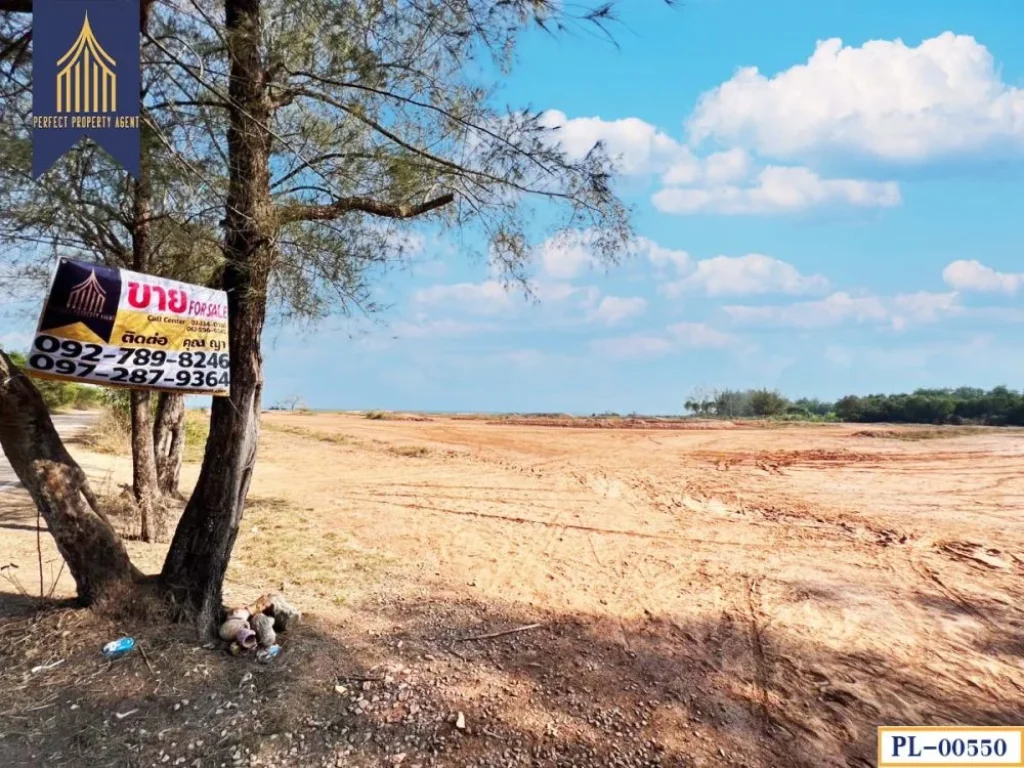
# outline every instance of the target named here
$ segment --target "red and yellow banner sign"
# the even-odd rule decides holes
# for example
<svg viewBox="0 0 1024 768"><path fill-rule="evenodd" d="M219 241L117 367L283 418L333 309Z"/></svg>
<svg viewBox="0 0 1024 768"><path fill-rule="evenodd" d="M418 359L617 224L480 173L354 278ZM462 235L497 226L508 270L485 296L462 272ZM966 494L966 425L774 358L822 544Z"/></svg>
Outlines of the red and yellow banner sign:
<svg viewBox="0 0 1024 768"><path fill-rule="evenodd" d="M230 386L230 365L228 341L228 306L225 292L110 267L61 259L55 273L28 359L28 370L35 376L96 384L219 396L228 395Z"/></svg>

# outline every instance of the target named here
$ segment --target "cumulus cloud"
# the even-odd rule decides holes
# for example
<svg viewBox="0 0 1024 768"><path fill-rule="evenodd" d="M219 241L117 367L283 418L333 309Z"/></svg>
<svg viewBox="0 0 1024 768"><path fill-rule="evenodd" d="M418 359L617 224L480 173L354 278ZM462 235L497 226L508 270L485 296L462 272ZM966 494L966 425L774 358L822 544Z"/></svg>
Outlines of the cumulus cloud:
<svg viewBox="0 0 1024 768"><path fill-rule="evenodd" d="M695 261L687 251L666 248L648 238L638 237L632 245L632 253L645 257L659 272L664 281L660 287L661 292L672 298L688 293L699 293L712 297L779 293L794 295L824 292L829 288L829 281L821 275L804 275L792 264L761 254L753 253L738 257L721 256Z"/></svg>
<svg viewBox="0 0 1024 768"><path fill-rule="evenodd" d="M909 323L929 323L936 322L945 317L962 314L963 308L959 300L959 296L956 292L938 293L921 291L910 294L901 294L894 297L890 304L890 313L894 327L900 328Z"/></svg>
<svg viewBox="0 0 1024 768"><path fill-rule="evenodd" d="M669 187L658 191L652 197L652 202L657 209L665 213L682 214L711 213L727 215L772 214L798 213L816 207L832 205L846 205L860 208L893 207L900 203L901 197L898 185L894 182L880 182L852 179L823 179L806 167L768 166L758 172L752 182L746 185L725 185L701 187Z"/></svg>
<svg viewBox="0 0 1024 768"><path fill-rule="evenodd" d="M635 239L631 249L633 253L644 256L658 269L671 268L681 272L689 268L692 260L690 254L685 251L667 248L663 247L648 238L642 236Z"/></svg>
<svg viewBox="0 0 1024 768"><path fill-rule="evenodd" d="M755 306L731 305L722 308L738 324L780 326L810 329L828 327L851 323L883 325L887 324L898 330L910 325L935 322L944 317L962 314L963 310L956 293L927 293L901 294L893 297L855 296L845 292L836 292L821 300L799 302L787 305Z"/></svg>
<svg viewBox="0 0 1024 768"><path fill-rule="evenodd" d="M412 303L420 312L419 318L425 318L424 310L434 308L484 317L507 318L521 316L529 309L531 302L525 299L531 298L548 312L543 315L549 322L558 317L578 322L589 319L597 308L602 297L600 290L596 286L576 285L568 281L546 280L531 281L528 285L529 297L515 286L506 286L494 279L476 283L438 284L422 288L412 293ZM619 306L616 299L606 306L603 317L625 317L625 313L638 311L635 306ZM447 330L449 335L456 335L462 327L454 325L443 326L439 325L432 329L440 335ZM424 334L403 324L400 329L407 336ZM486 330L483 326L475 325L479 330ZM437 323L450 323L455 322L446 320Z"/></svg>
<svg viewBox="0 0 1024 768"><path fill-rule="evenodd" d="M872 40L858 47L844 46L838 37L819 42L808 61L768 78L755 67L741 68L731 79L702 96L686 126L694 143L709 138L722 145L751 147L764 156L791 158L831 151L854 152L892 161L921 161L947 155L1010 145L1019 150L1024 144L1024 90L1004 83L989 51L972 37L947 32L910 47L901 40Z"/></svg>
<svg viewBox="0 0 1024 768"><path fill-rule="evenodd" d="M951 263L944 269L942 274L945 283L953 289L961 291L988 292L998 292L1014 295L1024 284L1024 273L1007 273L999 272L975 260L959 260Z"/></svg>
<svg viewBox="0 0 1024 768"><path fill-rule="evenodd" d="M573 278L592 265L594 260L591 252L588 247L588 232L565 232L548 239L539 247L539 257L544 270L552 277L562 279Z"/></svg>
<svg viewBox="0 0 1024 768"><path fill-rule="evenodd" d="M425 306L446 306L480 314L493 314L508 310L514 305L512 297L501 282L491 280L478 283L465 283L429 286L416 291L412 298L414 303Z"/></svg>
<svg viewBox="0 0 1024 768"><path fill-rule="evenodd" d="M688 292L699 292L711 297L765 294L806 294L826 291L830 282L821 275L804 275L791 264L762 254L749 254L741 257L718 256L696 262L690 272L683 279L667 282L662 287L663 292L670 297L677 297Z"/></svg>
<svg viewBox="0 0 1024 768"><path fill-rule="evenodd" d="M600 291L594 286L578 286L564 281L537 281L530 284L530 289L534 297L542 303L554 303L565 302L571 299L575 300L584 308L593 306L600 296Z"/></svg>
<svg viewBox="0 0 1024 768"><path fill-rule="evenodd" d="M545 126L556 129L557 140L568 155L578 159L587 155L597 143L602 142L609 156L615 160L621 173L628 175L659 173L690 152L682 144L645 121L632 117L616 120L605 120L598 117L569 118L566 114L557 110L550 110L542 116L542 122Z"/></svg>
<svg viewBox="0 0 1024 768"><path fill-rule="evenodd" d="M682 150L672 166L667 169L661 178L665 185L684 185L705 184L709 186L719 186L742 181L752 174L755 164L750 154L743 148L734 148L729 150L713 153L703 158L699 158L688 150Z"/></svg>
<svg viewBox="0 0 1024 768"><path fill-rule="evenodd" d="M609 325L614 325L626 319L643 314L647 308L647 301L639 297L628 297L605 296L600 301L590 315L591 320Z"/></svg>
<svg viewBox="0 0 1024 768"><path fill-rule="evenodd" d="M563 113L554 110L544 114L546 124L558 128L558 140L569 155L576 158L584 157L598 142L603 142L610 155L616 159L621 173L628 176L647 176L658 174L664 187L652 197L653 204L663 212L679 214L713 213L739 215L792 213L823 205L846 205L858 207L890 207L900 204L900 193L896 183L843 178L837 179L822 178L811 169L800 166L769 166L761 168L749 152L740 146L699 157L687 146L639 118L606 121L598 117L569 118ZM564 242L541 255L543 259L566 277L586 265L575 258L581 255L573 242Z"/></svg>

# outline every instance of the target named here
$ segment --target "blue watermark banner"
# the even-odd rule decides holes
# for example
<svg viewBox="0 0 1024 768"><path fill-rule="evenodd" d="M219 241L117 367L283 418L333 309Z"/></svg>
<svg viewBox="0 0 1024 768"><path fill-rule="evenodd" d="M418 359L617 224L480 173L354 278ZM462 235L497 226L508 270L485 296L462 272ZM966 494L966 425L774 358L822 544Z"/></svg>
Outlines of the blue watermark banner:
<svg viewBox="0 0 1024 768"><path fill-rule="evenodd" d="M87 135L138 179L140 162L140 0L33 0L33 177L38 178L81 139Z"/></svg>

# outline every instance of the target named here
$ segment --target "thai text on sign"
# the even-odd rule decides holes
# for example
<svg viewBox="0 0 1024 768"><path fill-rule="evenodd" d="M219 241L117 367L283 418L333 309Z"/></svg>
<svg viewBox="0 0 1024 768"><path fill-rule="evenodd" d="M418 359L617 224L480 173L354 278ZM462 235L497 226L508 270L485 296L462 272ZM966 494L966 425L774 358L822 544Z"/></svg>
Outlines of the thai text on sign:
<svg viewBox="0 0 1024 768"><path fill-rule="evenodd" d="M35 376L112 386L223 396L230 392L230 371L228 347L228 306L225 292L116 268L61 259L55 272L28 359L28 369Z"/></svg>

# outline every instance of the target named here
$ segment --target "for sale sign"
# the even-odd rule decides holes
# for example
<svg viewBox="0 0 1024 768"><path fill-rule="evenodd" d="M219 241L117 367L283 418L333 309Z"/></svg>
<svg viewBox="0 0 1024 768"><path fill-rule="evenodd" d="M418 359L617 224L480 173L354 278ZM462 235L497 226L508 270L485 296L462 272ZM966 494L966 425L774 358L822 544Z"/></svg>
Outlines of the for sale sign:
<svg viewBox="0 0 1024 768"><path fill-rule="evenodd" d="M228 306L225 292L110 267L62 259L58 264L28 358L28 369L35 376L112 386L223 396L229 394L230 376L228 345Z"/></svg>

